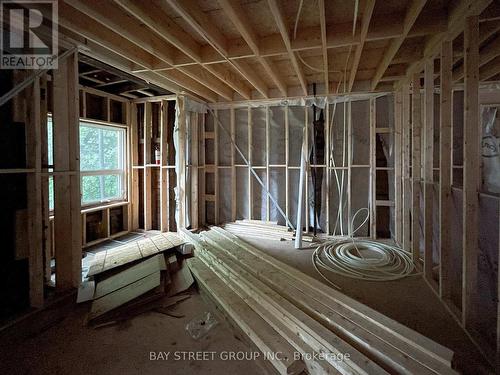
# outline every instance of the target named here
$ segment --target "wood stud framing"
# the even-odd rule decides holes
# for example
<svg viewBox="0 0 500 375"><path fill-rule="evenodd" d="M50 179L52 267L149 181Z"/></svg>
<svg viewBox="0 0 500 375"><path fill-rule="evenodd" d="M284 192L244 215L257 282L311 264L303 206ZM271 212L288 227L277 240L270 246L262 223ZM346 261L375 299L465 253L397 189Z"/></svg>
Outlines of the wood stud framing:
<svg viewBox="0 0 500 375"><path fill-rule="evenodd" d="M449 213L451 208L451 174L452 170L451 166L452 154L452 98L452 42L447 40L442 43L440 61L441 72L440 73L441 82L440 103L440 147L439 158L440 162L439 173L439 231L440 235L439 250L439 294L442 299L449 299L451 294L450 278L452 273L450 258L452 236Z"/></svg>
<svg viewBox="0 0 500 375"><path fill-rule="evenodd" d="M44 280L43 268L42 217L41 162L41 108L40 85L40 80L38 77L26 92L27 113L26 126L27 150L27 167L35 169L34 173L30 173L27 177L27 181L28 199L27 203L28 209L28 223L29 259L30 291L30 304L34 307L39 307L43 306L44 300L44 294L43 290Z"/></svg>
<svg viewBox="0 0 500 375"><path fill-rule="evenodd" d="M394 114L395 118L394 125L395 123L394 136L394 152L395 156L394 165L395 200L394 220L395 224L395 232L394 236L397 243L401 246L403 242L403 238L402 234L403 230L403 194L402 187L403 189L402 170L402 156L401 158L402 148L403 108L403 94L402 90L395 91L394 100Z"/></svg>
<svg viewBox="0 0 500 375"><path fill-rule="evenodd" d="M434 59L428 59L425 65L424 78L424 128L423 141L424 145L423 156L423 165L424 177L423 181L424 195L423 229L424 237L424 277L429 281L433 281L432 277L433 261L432 257L433 249L433 241L432 237L433 233L433 176L434 128Z"/></svg>
<svg viewBox="0 0 500 375"><path fill-rule="evenodd" d="M77 54L73 55L60 63L59 69L54 72L53 85L54 94L53 109L54 159L54 202L55 221L54 222L56 269L56 286L62 289L78 287L81 281L81 262L82 244L80 207L81 209L80 194L78 113L79 109L78 88L78 64ZM74 172L71 174L60 174L56 172Z"/></svg>
<svg viewBox="0 0 500 375"><path fill-rule="evenodd" d="M402 151L401 155L402 161L403 196L402 200L403 210L402 218L403 224L402 230L403 232L403 237L402 244L404 249L411 250L411 216L410 216L412 204L411 191L412 188L410 176L410 161L411 139L411 127L410 104L411 104L410 97L409 86L405 85L402 89L402 123L403 121Z"/></svg>
<svg viewBox="0 0 500 375"><path fill-rule="evenodd" d="M169 133L168 125L169 121L168 116L168 101L161 101L160 116L160 167L160 230L163 232L169 231L170 226L169 219L170 206L169 203L169 169L167 168L168 164L168 131ZM196 177L192 177L197 181L197 168L195 169ZM193 158L196 154L193 151Z"/></svg>
<svg viewBox="0 0 500 375"><path fill-rule="evenodd" d="M462 296L461 322L466 329L472 328L477 316L475 309L478 279L479 201L481 173L479 110L479 82L499 75L500 42L497 25L483 33L480 29L480 14L492 1L458 1L442 24L447 27L429 24L435 35L426 38L417 62L399 53L409 37L430 35L420 19L427 0L409 0L403 23L392 28L374 27L375 0L366 0L358 33L352 37L349 30L336 30L327 21L328 1L318 1L318 25L310 28L313 38L305 32L292 40L288 20L282 8L283 1L266 0L277 33L263 39L245 16L245 7L232 1L220 0L220 7L241 37L233 38L225 35L196 1L166 0L170 8L209 44L203 44L184 30L165 13L152 11L141 4L127 0L115 0L116 7L96 1L66 0L61 3L61 25L81 43L88 45L91 53L177 93L185 90L210 102L277 97L287 97L291 91L274 58L285 55L292 67L302 95L308 95L308 78L298 53L309 50L320 50L323 69L321 77L327 95L334 83L328 68L330 49L353 46L354 57L349 68L347 91L357 90L356 76L361 74L362 57L368 42L384 39L390 40L368 83L370 90L381 89L381 82L394 82L388 68L398 59L406 62L394 94L395 128L377 128L377 99L370 98L369 166L353 166L351 102L347 104L347 164L336 168L347 173L347 223L351 234L353 167L370 167L370 237L377 237L377 206L395 207L395 241L411 252L415 263L423 262L423 275L449 305L451 296L451 222L447 214L451 206L452 164L452 82L464 79L464 122ZM26 168L2 172L27 174L28 210L30 300L33 307L43 307L43 283L50 280L50 261L54 245L56 264L56 286L64 290L80 284L81 249L86 243L85 219L92 211L81 210L78 135L79 96L77 55L71 55L53 75L54 172L49 172L46 138L47 88L46 75L36 80L24 93L29 106L26 116L29 153ZM145 100L143 123L138 123L138 102L127 104L130 152L129 185L130 202L125 202L129 229L139 228L139 217L144 214L144 229L153 229L153 175L157 167L160 175L160 229L164 231L176 229L170 218L173 204L170 189L173 166L168 161L168 100ZM190 200L190 224L194 229L206 222L206 203L214 204L216 225L221 221L220 168L231 168L231 219L237 219L237 170L235 149L231 146L231 166L219 165L219 143L222 139L218 125L209 133L205 132L205 118L185 112L185 99L181 95L177 99L180 111L178 159L179 227L187 227L186 200ZM285 159L283 166L270 165L271 142L269 108L266 104L265 165L254 166L252 106L248 106L248 196L248 218L271 220L271 202L267 197L265 217L254 211L254 167L266 172L265 187L270 190L272 171L285 171L285 211L290 216L293 198L288 187L292 180L290 170L298 169L290 163L290 142L289 106L284 111ZM377 174L376 147L378 134L393 132L395 200L377 200L376 189ZM161 110L161 160L159 168L152 161L152 102L159 103ZM326 232L333 232L333 222L329 216L332 167L328 153L325 165L312 167L326 169ZM48 177L54 175L55 197L55 218L50 220L47 199ZM433 239L433 191L436 186L439 194L439 237ZM439 186L434 180L434 129L439 128ZM213 139L215 165L206 165L204 152L206 139ZM440 84L440 123L434 123L435 82ZM434 281L433 242L439 248L438 283ZM453 51L453 41L464 29L464 52ZM326 148L330 151L330 105L326 105ZM236 139L235 107L230 107L230 137ZM210 173L214 178L214 194L205 194L205 180ZM103 220L107 225L107 238L112 236L109 223L111 206L103 209ZM306 138L313 120L305 109ZM138 166L138 152L144 152L144 166ZM138 138L138 127L144 127L142 147ZM434 73L435 59L440 61L440 74ZM268 83L259 73L259 67L271 78ZM305 209L306 232L309 225L309 210ZM144 212L139 212L139 200L143 200ZM420 93L423 70L423 102ZM86 94L81 106L86 113ZM191 154L188 165L185 145ZM138 186L142 172L143 186ZM106 104L109 118L110 100Z"/></svg>
<svg viewBox="0 0 500 375"><path fill-rule="evenodd" d="M413 77L412 98L412 163L411 167L412 195L411 228L412 253L414 262L418 262L420 257L420 206L421 184L421 112L420 75L416 73Z"/></svg>
<svg viewBox="0 0 500 375"><path fill-rule="evenodd" d="M151 108L152 104L148 102L145 104L143 130L144 137L143 144L144 165L143 186L143 191L144 221L144 229L148 230L152 229L152 171L151 148L152 126L152 110Z"/></svg>
<svg viewBox="0 0 500 375"><path fill-rule="evenodd" d="M479 21L477 16L467 17L464 33L464 60L465 68L464 91L464 134L463 203L463 267L462 310L462 322L467 329L472 325L474 320L477 290L478 242L479 208L478 194L480 187L481 170L480 147L481 137L479 123Z"/></svg>

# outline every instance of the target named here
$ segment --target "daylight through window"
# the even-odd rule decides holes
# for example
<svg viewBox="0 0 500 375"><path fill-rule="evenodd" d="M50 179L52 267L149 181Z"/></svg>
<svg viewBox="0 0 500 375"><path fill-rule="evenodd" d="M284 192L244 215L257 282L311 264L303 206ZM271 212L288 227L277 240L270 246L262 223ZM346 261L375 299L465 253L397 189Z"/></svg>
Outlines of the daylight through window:
<svg viewBox="0 0 500 375"><path fill-rule="evenodd" d="M80 121L80 158L82 207L119 200L126 199L125 150L125 140L126 136L125 129L113 126ZM52 122L50 117L48 123L49 164L53 166ZM49 181L49 206L52 211L54 207L53 192L53 177Z"/></svg>

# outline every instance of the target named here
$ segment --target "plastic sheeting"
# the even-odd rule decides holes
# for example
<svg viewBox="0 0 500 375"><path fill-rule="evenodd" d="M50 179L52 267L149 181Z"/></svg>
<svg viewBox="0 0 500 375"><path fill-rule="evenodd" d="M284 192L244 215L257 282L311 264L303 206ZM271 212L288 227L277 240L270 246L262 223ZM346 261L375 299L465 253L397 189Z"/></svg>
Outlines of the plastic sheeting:
<svg viewBox="0 0 500 375"><path fill-rule="evenodd" d="M497 117L498 109L497 107L486 107L482 107L481 115L482 121L482 162L483 166L482 170L483 176L483 190L493 193L500 193L500 123Z"/></svg>
<svg viewBox="0 0 500 375"><path fill-rule="evenodd" d="M376 94L370 93L354 93L356 94L344 95L316 96L300 97L295 97L283 99L271 99L239 102L219 103L215 103L210 105L211 108L216 109L241 108L274 107L272 106L283 107L287 106L291 107L293 106L302 107L311 107L314 105L321 109L325 109L328 103L331 105L336 103L351 102L360 100L365 101L375 97L381 97L390 93L380 93Z"/></svg>
<svg viewBox="0 0 500 375"><path fill-rule="evenodd" d="M287 223L264 189L268 187L271 196L287 214L292 226L296 225L300 168L300 151L308 118L308 145L310 153L313 143L313 109L307 105L313 102L287 102L304 105L273 106L254 106L226 108L217 106L216 114L225 129L231 129L231 111L234 111L234 141L264 183L264 188L260 185L241 156L235 151L235 167L236 219L256 219L277 221L283 225ZM318 167L308 167L306 186L308 195L304 195L304 211L308 213L309 224L304 219L304 226L312 227L314 222L314 192L312 178L312 168L323 172L321 192L321 208L317 230L326 232L329 220L329 232L339 234L341 220L344 235L348 233L349 221L359 209L368 208L370 203L369 165L370 135L370 107L368 97L344 104L337 97L328 108L329 118L325 118L325 141L329 140L330 150L325 150L325 160L318 160ZM213 152L218 152L218 182L219 222L231 221L231 199L233 188L231 179L230 156L233 145L226 133L219 128L218 147L215 151L210 140L206 140L206 163L216 163ZM392 109L383 106L392 106L392 95L380 104L381 114L386 116L385 127L392 127ZM367 237L370 224L366 223L355 235ZM214 131L214 121L210 112L207 116L207 131ZM392 138L385 141L387 154L393 159ZM358 216L354 224L355 228L364 220L365 214ZM347 167L357 163L364 167L353 168L349 175ZM351 126L352 143L348 145L348 134ZM341 207L342 219L338 219L337 211ZM347 205L350 194L351 207ZM327 208L327 194L330 200ZM269 150L266 159L267 145ZM328 159L330 153L333 157Z"/></svg>

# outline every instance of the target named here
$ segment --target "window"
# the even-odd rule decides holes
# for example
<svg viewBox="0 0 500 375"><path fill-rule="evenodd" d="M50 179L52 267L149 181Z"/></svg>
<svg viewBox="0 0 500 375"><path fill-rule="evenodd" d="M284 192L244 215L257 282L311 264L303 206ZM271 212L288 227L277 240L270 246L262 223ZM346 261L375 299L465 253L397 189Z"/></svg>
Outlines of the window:
<svg viewBox="0 0 500 375"><path fill-rule="evenodd" d="M126 199L126 153L125 144L126 134L124 128L101 124L97 124L84 121L80 121L80 160L81 182L81 200L82 206L94 205L119 200ZM50 117L48 124L49 148L49 164L52 164L52 122ZM53 183L51 177L49 183L49 207L53 210Z"/></svg>

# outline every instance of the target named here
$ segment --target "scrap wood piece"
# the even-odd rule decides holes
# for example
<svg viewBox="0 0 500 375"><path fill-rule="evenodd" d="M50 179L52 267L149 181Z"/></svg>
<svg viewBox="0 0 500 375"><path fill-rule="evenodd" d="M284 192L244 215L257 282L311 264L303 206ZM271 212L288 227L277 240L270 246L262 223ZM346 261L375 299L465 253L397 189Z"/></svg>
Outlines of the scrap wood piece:
<svg viewBox="0 0 500 375"><path fill-rule="evenodd" d="M187 295L183 295L168 297L164 303L162 303L161 307L165 307L164 308L172 306L178 304L178 303L190 298L192 296L189 294L185 294Z"/></svg>
<svg viewBox="0 0 500 375"><path fill-rule="evenodd" d="M241 222L252 223L270 225L277 226L279 222L275 221L269 221L250 219L244 219L242 220L236 220L236 222ZM285 228L287 228L286 226Z"/></svg>
<svg viewBox="0 0 500 375"><path fill-rule="evenodd" d="M120 306L159 286L160 284L160 270L135 282L95 300L92 305L89 315L89 320L95 319L99 316Z"/></svg>
<svg viewBox="0 0 500 375"><path fill-rule="evenodd" d="M146 257L159 252L158 248L155 245L151 238L145 238L143 239L138 241L137 244L140 250L142 257Z"/></svg>
<svg viewBox="0 0 500 375"><path fill-rule="evenodd" d="M166 307L168 308L162 307L158 307L157 309L156 307L153 311L160 313L164 315L170 316L176 318L182 318L186 316L183 314L177 313L173 311L171 310L173 309Z"/></svg>
<svg viewBox="0 0 500 375"><path fill-rule="evenodd" d="M112 249L97 253L94 258L89 265L89 269L88 276L92 276L108 270L133 261L142 257L138 247L136 243L123 245Z"/></svg>
<svg viewBox="0 0 500 375"><path fill-rule="evenodd" d="M179 246L185 243L176 233L168 232L166 233L162 233L161 236L162 236L172 243L173 247Z"/></svg>
<svg viewBox="0 0 500 375"><path fill-rule="evenodd" d="M184 243L175 233L167 233L165 234L159 234L155 236L142 239L133 243L124 245L105 251L96 254L94 259L90 265L88 276L92 276L114 268L134 261L143 258L162 252L180 245ZM155 237L165 238L169 242L163 242L160 238L156 239ZM159 246L161 247L156 246L154 240Z"/></svg>
<svg viewBox="0 0 500 375"><path fill-rule="evenodd" d="M93 298L96 299L108 294L156 272L166 269L165 260L162 255L157 255L141 262L129 268L98 283Z"/></svg>
<svg viewBox="0 0 500 375"><path fill-rule="evenodd" d="M143 313L151 311L158 307L161 307L161 302L165 295L163 292L157 292L151 295L145 295L127 303L114 310L102 315L91 322L93 328L99 328L119 323L133 318Z"/></svg>
<svg viewBox="0 0 500 375"><path fill-rule="evenodd" d="M190 288L193 283L194 283L194 279L188 267L183 263L180 270L172 275L171 274L172 283L170 288L166 296L173 296L178 294Z"/></svg>
<svg viewBox="0 0 500 375"><path fill-rule="evenodd" d="M76 303L80 303L92 300L94 299L95 287L95 281L91 280L87 280L83 282L82 283L78 290L77 299Z"/></svg>
<svg viewBox="0 0 500 375"><path fill-rule="evenodd" d="M237 220L233 223L229 224L238 225L244 227L256 228L263 229L267 229L275 231L287 232L291 232L289 228L285 226L280 225L279 226L277 222L265 222L253 220L254 221L242 220Z"/></svg>
<svg viewBox="0 0 500 375"><path fill-rule="evenodd" d="M173 243L166 238L165 236L159 235L157 236L150 237L150 239L156 247L157 247L158 251L163 251L163 249L166 249L174 247Z"/></svg>

